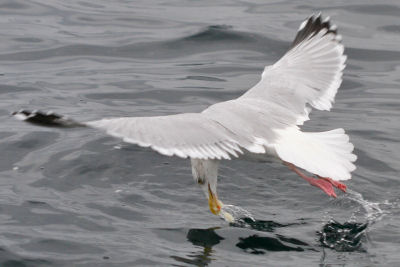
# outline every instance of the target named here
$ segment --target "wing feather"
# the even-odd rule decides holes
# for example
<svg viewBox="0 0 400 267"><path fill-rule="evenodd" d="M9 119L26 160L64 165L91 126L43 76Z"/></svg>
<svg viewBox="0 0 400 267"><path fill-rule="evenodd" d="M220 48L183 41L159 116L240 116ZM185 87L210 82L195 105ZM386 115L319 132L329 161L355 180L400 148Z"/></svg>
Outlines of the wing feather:
<svg viewBox="0 0 400 267"><path fill-rule="evenodd" d="M104 119L96 121L87 122L86 125L95 128L103 129L110 135L121 138L126 142L136 144L143 147L149 147L158 152L164 155L171 156L175 155L182 158L219 159L230 159L232 156L237 157L238 153L242 153L241 147L245 147L250 144L244 139L237 136L231 131L214 121L201 114L192 113L155 117L132 117L108 119Z"/></svg>
<svg viewBox="0 0 400 267"><path fill-rule="evenodd" d="M246 98L261 99L270 102L278 103L296 118L296 124L301 125L307 120L309 111L308 105L320 110L330 110L338 89L342 81L342 72L345 67L346 56L344 54L344 47L340 42L340 38L336 31L336 26L330 26L329 19L322 21L321 16L317 15L309 18L302 24L294 41L290 50L278 61L274 65L266 67L262 75L261 81L248 91L240 98L244 99Z"/></svg>

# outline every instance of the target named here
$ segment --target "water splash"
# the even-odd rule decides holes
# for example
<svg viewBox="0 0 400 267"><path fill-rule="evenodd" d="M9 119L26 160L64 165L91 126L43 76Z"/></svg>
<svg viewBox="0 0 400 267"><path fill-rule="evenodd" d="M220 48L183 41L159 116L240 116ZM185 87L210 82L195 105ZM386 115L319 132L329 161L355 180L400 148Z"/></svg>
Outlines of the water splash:
<svg viewBox="0 0 400 267"><path fill-rule="evenodd" d="M319 240L324 247L328 247L340 252L363 251L362 245L362 241L367 231L367 227L382 219L386 213L381 209L381 205L390 203L380 203L370 202L364 199L360 193L351 190L347 190L346 199L358 203L360 206L359 210L355 211L348 222L341 223L332 219L327 222L320 231L316 233L320 236ZM363 216L362 220L365 222L356 222L359 216Z"/></svg>
<svg viewBox="0 0 400 267"><path fill-rule="evenodd" d="M372 224L380 220L384 217L385 213L381 208L382 203L381 203L371 202L368 201L363 198L362 194L352 190L348 190L347 198L360 204L361 208L364 210L366 219L369 224ZM352 217L355 217L359 211L354 213ZM384 204L390 204L388 203L383 203Z"/></svg>
<svg viewBox="0 0 400 267"><path fill-rule="evenodd" d="M248 211L238 206L232 205L226 205L224 204L221 209L220 214L219 214L221 218L230 223L239 222L245 219L253 221L255 221L255 220L252 214Z"/></svg>
<svg viewBox="0 0 400 267"><path fill-rule="evenodd" d="M328 247L341 252L362 251L362 239L368 226L368 222L364 223L350 222L346 222L342 224L334 220L330 220L323 228L318 234L320 236L319 240L323 246Z"/></svg>

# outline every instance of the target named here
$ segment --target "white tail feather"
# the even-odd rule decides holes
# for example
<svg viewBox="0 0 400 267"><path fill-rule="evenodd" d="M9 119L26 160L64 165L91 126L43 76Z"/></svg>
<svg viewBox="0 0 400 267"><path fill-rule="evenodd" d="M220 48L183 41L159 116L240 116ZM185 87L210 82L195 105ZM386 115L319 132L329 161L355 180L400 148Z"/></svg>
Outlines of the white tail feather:
<svg viewBox="0 0 400 267"><path fill-rule="evenodd" d="M346 180L351 178L351 173L356 168L353 163L357 157L352 153L354 146L349 142L349 138L345 133L343 129L339 129L323 132L310 132L308 133L302 132L296 127L292 127L277 131L280 137L274 146L279 157L283 160L291 163L314 174L324 177L328 177L334 180Z"/></svg>

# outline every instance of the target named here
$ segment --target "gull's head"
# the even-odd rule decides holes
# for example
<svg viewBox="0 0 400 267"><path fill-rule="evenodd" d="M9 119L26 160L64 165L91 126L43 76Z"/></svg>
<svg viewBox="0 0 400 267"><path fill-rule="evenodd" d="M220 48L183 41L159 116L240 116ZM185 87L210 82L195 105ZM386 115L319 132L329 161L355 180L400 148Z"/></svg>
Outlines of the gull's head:
<svg viewBox="0 0 400 267"><path fill-rule="evenodd" d="M197 183L201 188L208 200L209 207L211 212L215 215L219 215L220 212L223 205L223 204L218 198L216 184L214 181L216 181L216 179L212 179L212 176L200 176L196 175L199 173L195 172L194 173L194 178Z"/></svg>
<svg viewBox="0 0 400 267"><path fill-rule="evenodd" d="M191 159L193 177L197 184L200 186L208 200L210 210L213 214L218 215L223 207L223 203L218 199L217 190L217 183L218 167L219 161L215 160Z"/></svg>

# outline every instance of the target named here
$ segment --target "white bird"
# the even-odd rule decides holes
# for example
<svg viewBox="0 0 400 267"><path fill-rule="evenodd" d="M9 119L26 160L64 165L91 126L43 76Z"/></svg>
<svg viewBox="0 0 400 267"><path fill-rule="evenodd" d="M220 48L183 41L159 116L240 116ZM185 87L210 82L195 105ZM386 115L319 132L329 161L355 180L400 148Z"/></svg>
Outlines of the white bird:
<svg viewBox="0 0 400 267"><path fill-rule="evenodd" d="M308 115L312 108L329 111L342 80L342 72L345 67L346 58L340 36L336 33L336 26L330 24L329 18L323 20L319 14L310 17L302 23L289 50L281 59L271 66L266 66L258 83L239 98L214 104L200 113L189 113L166 116L150 117L131 117L104 119L81 123L50 113L22 111L13 113L17 118L40 125L66 127L87 126L104 130L109 134L122 139L126 142L150 148L164 155L191 159L193 177L206 194L211 212L216 215L220 214L223 204L217 197L217 182L218 168L220 161L257 155L266 158L277 158L310 184L321 189L330 196L336 197L334 186L346 192L346 186L338 181L351 179L351 172L355 170L356 155L352 153L354 147L342 128L324 132L302 132L298 126L309 120ZM306 176L300 169L306 170L317 177Z"/></svg>

